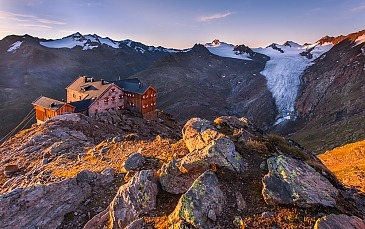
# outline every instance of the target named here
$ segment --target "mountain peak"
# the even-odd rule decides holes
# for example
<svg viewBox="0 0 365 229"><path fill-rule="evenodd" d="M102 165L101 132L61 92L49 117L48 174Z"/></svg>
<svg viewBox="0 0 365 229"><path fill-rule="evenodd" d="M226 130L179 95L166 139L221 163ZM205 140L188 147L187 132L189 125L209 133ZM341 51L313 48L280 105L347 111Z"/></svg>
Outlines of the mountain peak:
<svg viewBox="0 0 365 229"><path fill-rule="evenodd" d="M287 41L282 45L295 48L300 47L302 46L297 43L292 41Z"/></svg>
<svg viewBox="0 0 365 229"><path fill-rule="evenodd" d="M215 46L219 46L221 43L219 39L214 39L211 44Z"/></svg>

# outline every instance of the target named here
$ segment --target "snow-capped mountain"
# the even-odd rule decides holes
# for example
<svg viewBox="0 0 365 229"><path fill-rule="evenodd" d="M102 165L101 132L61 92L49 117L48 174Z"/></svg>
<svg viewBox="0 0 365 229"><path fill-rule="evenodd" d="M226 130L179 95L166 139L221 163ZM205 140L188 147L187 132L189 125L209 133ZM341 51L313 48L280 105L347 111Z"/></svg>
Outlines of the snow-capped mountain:
<svg viewBox="0 0 365 229"><path fill-rule="evenodd" d="M237 46L223 42L220 42L217 38L210 43L206 43L205 46L210 52L218 56L232 58L246 60L252 60L252 50L250 50L250 49L245 52L235 49L238 47Z"/></svg>
<svg viewBox="0 0 365 229"><path fill-rule="evenodd" d="M176 53L182 50L164 48L160 46L158 47L144 45L144 44L127 39L128 40L116 41L108 37L103 38L95 34L91 34L83 35L78 32L60 39L42 41L39 43L43 46L50 48L66 48L71 49L76 47L80 47L84 50L91 50L99 47L104 45L115 49L123 48L125 46L132 48L137 52L144 53L147 51L152 52L159 52Z"/></svg>

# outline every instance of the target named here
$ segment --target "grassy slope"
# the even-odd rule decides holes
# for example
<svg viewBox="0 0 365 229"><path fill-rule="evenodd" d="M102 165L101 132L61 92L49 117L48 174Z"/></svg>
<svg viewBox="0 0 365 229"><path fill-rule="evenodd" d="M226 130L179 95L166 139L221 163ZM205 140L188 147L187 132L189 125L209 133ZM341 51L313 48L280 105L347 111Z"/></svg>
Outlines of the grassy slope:
<svg viewBox="0 0 365 229"><path fill-rule="evenodd" d="M355 188L362 192L365 192L365 140L353 143L342 146L326 152L323 154L317 155L320 159L337 177L341 182L347 186Z"/></svg>
<svg viewBox="0 0 365 229"><path fill-rule="evenodd" d="M324 152L346 144L355 142L365 138L363 131L361 131L365 129L365 115L358 115L354 116L347 120L343 120L338 122L334 122L323 125L320 120L317 122L311 123L299 131L297 131L289 137L291 138L306 148L311 150L316 154Z"/></svg>

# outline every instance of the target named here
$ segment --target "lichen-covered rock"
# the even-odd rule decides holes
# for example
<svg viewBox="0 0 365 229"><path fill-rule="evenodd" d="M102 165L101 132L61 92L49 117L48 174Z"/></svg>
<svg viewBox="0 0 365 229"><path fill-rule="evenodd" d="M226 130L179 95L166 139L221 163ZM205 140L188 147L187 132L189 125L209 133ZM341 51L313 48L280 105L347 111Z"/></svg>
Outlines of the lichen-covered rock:
<svg viewBox="0 0 365 229"><path fill-rule="evenodd" d="M263 136L263 132L252 124L250 121L243 117L239 118L234 116L222 116L217 118L216 118L213 123L214 123L217 129L223 131L228 132L236 136L238 142L246 142L253 138L261 137Z"/></svg>
<svg viewBox="0 0 365 229"><path fill-rule="evenodd" d="M365 221L355 216L349 216L342 214L338 215L332 214L325 216L317 220L315 224L314 229L365 229Z"/></svg>
<svg viewBox="0 0 365 229"><path fill-rule="evenodd" d="M171 228L179 228L174 225L184 225L186 222L196 228L203 229L213 228L215 220L218 220L223 208L225 201L224 195L219 186L219 182L216 176L212 171L208 170L196 179L193 184L190 188L186 193L182 195L173 213L168 217L172 225Z"/></svg>
<svg viewBox="0 0 365 229"><path fill-rule="evenodd" d="M190 152L190 153L178 160L169 162L168 164L163 165L160 171L160 181L163 189L168 192L176 194L183 193L189 188L197 177L214 165L228 169L235 172L241 172L245 170L246 165L241 155L237 152L236 152L234 143L229 138L219 134L215 128L206 120L198 118L192 118L185 125L183 131L184 140Z"/></svg>
<svg viewBox="0 0 365 229"><path fill-rule="evenodd" d="M195 151L189 154L182 158L180 162L180 165L185 171L194 170L196 167L203 166L207 167L214 164L228 169L234 171L239 172L244 170L245 166L243 159L239 153L235 151L235 146L233 142L229 138L225 137L220 137L220 138L213 140L203 149L199 151Z"/></svg>
<svg viewBox="0 0 365 229"><path fill-rule="evenodd" d="M171 193L177 194L184 193L188 190L196 178L200 176L205 170L203 171L201 170L206 169L200 167L198 171L196 171L193 173L185 173L181 172L179 168L176 163L178 163L174 160L173 160L168 163L164 165L161 167L159 177L160 175L160 182L162 189Z"/></svg>
<svg viewBox="0 0 365 229"><path fill-rule="evenodd" d="M336 205L336 199L339 192L329 181L309 165L299 160L281 155L276 157L270 157L267 161L269 172L263 179L263 188L262 193L266 203L271 205L282 204L293 204L302 207L309 207L317 205L328 206L332 207Z"/></svg>
<svg viewBox="0 0 365 229"><path fill-rule="evenodd" d="M109 207L107 208L98 214L96 215L91 219L84 225L83 229L93 229L102 228L107 224L109 217Z"/></svg>
<svg viewBox="0 0 365 229"><path fill-rule="evenodd" d="M184 141L186 145L190 152L194 152L193 151L202 149L213 140L217 138L219 135L218 131L211 125L210 121L204 119L198 118L193 118L189 120L188 120L184 126L182 132Z"/></svg>
<svg viewBox="0 0 365 229"><path fill-rule="evenodd" d="M155 208L156 204L156 196L158 192L158 182L156 174L153 170L142 170L134 175L130 181L126 184L122 185L119 189L117 194L114 198L110 205L110 213L111 227L115 229L118 228L125 228L129 224L140 217L141 215L146 214Z"/></svg>
<svg viewBox="0 0 365 229"><path fill-rule="evenodd" d="M81 203L91 196L92 185L96 182L92 179L102 176L102 175L86 171L82 171L75 177L59 182L46 185L33 186L25 188L17 188L10 192L0 195L0 210L1 228L57 228L63 221L65 214L76 210L80 203Z"/></svg>

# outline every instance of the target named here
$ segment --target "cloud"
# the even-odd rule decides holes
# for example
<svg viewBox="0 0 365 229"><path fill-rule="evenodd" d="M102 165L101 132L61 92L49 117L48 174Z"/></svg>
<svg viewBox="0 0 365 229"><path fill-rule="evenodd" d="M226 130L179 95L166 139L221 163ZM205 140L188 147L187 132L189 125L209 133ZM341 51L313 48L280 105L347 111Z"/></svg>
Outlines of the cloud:
<svg viewBox="0 0 365 229"><path fill-rule="evenodd" d="M228 12L224 13L219 13L211 15L205 16L200 16L197 20L201 22L210 22L208 21L216 20L224 18L233 14L234 13Z"/></svg>
<svg viewBox="0 0 365 229"><path fill-rule="evenodd" d="M351 11L355 12L364 11L365 9L365 4L358 6L351 9Z"/></svg>
<svg viewBox="0 0 365 229"><path fill-rule="evenodd" d="M32 28L43 29L51 29L52 27L50 26L38 24L21 24L21 26Z"/></svg>
<svg viewBox="0 0 365 229"><path fill-rule="evenodd" d="M9 20L10 19L14 21L22 23L17 25L28 27L31 25L34 27L34 25L39 25L36 27L45 28L53 28L49 25L63 25L67 24L63 21L56 20L52 20L45 18L40 18L33 15L21 14L3 11L0 11L0 19L5 19Z"/></svg>
<svg viewBox="0 0 365 229"><path fill-rule="evenodd" d="M67 23L60 21L51 20L47 19L37 18L36 21L37 21L44 24L60 25L64 25Z"/></svg>

